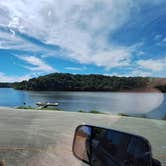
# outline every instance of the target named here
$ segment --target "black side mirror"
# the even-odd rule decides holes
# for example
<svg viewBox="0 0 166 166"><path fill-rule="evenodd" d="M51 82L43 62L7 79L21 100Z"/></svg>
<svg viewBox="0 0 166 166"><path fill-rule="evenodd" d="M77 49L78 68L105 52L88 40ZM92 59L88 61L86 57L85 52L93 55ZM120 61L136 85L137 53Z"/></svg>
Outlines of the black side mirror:
<svg viewBox="0 0 166 166"><path fill-rule="evenodd" d="M80 160L92 166L152 166L156 165L157 166L161 165L159 161L153 160L152 157L151 147L149 141L142 137L126 133L113 130L86 125L81 125L76 128L73 144L73 154Z"/></svg>

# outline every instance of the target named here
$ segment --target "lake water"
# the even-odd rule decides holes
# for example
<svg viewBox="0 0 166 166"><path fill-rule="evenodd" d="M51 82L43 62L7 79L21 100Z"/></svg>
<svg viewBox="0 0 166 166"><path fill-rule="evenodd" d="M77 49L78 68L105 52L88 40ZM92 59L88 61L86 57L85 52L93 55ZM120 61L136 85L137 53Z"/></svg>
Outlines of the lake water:
<svg viewBox="0 0 166 166"><path fill-rule="evenodd" d="M77 111L82 110L86 111L95 110L103 112L109 112L113 114L121 113L138 114L148 114L149 117L157 118L161 118L166 115L166 94L160 93L136 93L104 92L55 92L57 91L50 92L36 91L38 92L30 91L23 91L15 90L11 88L0 88L0 106L7 106L14 107L23 105L24 101L28 105L32 106L36 106L35 103L40 101L41 102L56 102L60 103L58 107L64 110L69 111Z"/></svg>

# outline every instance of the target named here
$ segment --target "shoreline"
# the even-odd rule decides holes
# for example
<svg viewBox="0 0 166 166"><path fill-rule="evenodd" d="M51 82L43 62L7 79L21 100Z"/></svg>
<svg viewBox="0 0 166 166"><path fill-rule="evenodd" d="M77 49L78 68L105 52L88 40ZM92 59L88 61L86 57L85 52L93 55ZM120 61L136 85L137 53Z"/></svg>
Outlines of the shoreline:
<svg viewBox="0 0 166 166"><path fill-rule="evenodd" d="M5 88L10 89L8 88L13 89L19 91L35 92L99 92L103 93L101 92L106 93L165 93L154 87L137 88L134 89L124 90L111 91L107 90L30 90L22 89L24 90L18 89L16 89L12 87L0 87L1 90L1 88L3 89Z"/></svg>
<svg viewBox="0 0 166 166"><path fill-rule="evenodd" d="M108 116L108 115L112 117L122 118L126 118L141 119L150 120L165 121L165 119L149 118L145 116L142 116L142 114L134 115L127 114L123 113L113 114L106 112L90 112L82 111L84 112L80 111L69 111L54 109L56 110L48 109L29 109L17 108L6 106L0 106L0 111L16 111L31 112L48 112L46 113L51 112L62 113L81 114L86 114L84 115L88 114L96 116L100 115L99 116L105 115L103 116Z"/></svg>
<svg viewBox="0 0 166 166"><path fill-rule="evenodd" d="M153 156L162 162L162 165L165 165L166 161L164 156L166 153L166 149L164 148L166 145L165 139L166 135L165 129L166 127L166 122L157 120L115 116L116 115L110 115L110 116L102 114L101 115L87 114L75 112L54 111L38 111L34 110L29 111L23 110L23 111L13 109L16 111L8 110L4 111L0 111L1 122L0 129L0 136L1 134L0 144L3 151L1 151L0 156L3 159L5 159L8 165L18 165L20 162L23 166L27 165L36 165L32 163L36 157L37 165L41 165L43 161L49 161L48 165L51 165L53 163L57 163L60 165L80 165L78 164L72 164L78 161L74 157L71 150L73 139L74 130L77 126L82 124L86 124L108 128L133 134L143 136L150 141L153 151ZM8 147L5 149L3 148Z"/></svg>

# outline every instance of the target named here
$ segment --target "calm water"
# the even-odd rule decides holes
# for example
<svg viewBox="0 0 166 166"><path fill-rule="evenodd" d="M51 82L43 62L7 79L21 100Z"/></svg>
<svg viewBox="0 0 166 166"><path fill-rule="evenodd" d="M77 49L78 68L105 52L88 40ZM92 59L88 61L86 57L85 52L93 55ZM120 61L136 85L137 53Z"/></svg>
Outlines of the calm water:
<svg viewBox="0 0 166 166"><path fill-rule="evenodd" d="M23 105L24 101L27 105L35 106L35 103L39 101L44 102L48 101L51 102L55 102L55 101L59 103L59 108L67 111L71 111L86 110L84 111L96 110L104 112L109 112L113 114L122 113L145 113L151 117L160 118L166 115L166 94L158 93L129 93L97 92L44 92L22 91L15 90L10 88L0 88L0 106L9 106L14 107L18 106Z"/></svg>

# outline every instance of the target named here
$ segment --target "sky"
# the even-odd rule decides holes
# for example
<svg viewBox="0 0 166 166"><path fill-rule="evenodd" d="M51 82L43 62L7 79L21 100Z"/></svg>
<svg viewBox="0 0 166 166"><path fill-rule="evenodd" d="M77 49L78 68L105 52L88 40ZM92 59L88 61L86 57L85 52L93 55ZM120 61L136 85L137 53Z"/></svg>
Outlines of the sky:
<svg viewBox="0 0 166 166"><path fill-rule="evenodd" d="M0 82L10 82L26 80L43 75L56 72L79 74L98 74L122 76L133 76L166 77L166 0L89 0L40 0L36 1L28 0L0 0Z"/></svg>

